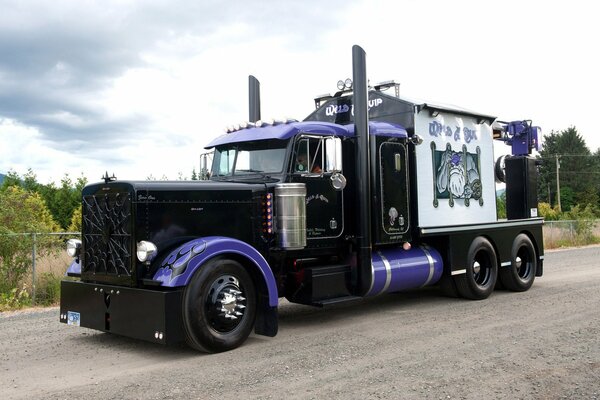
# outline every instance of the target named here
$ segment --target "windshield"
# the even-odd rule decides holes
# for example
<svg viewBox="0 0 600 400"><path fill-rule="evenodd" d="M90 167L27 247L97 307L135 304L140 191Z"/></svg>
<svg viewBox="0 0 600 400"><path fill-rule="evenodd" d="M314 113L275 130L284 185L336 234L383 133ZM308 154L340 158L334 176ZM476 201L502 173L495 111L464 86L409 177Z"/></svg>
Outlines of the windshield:
<svg viewBox="0 0 600 400"><path fill-rule="evenodd" d="M278 140L265 140L256 142L242 143L238 143L216 148L214 155L212 171L211 177L236 176L254 174L262 174L281 173L283 169L286 151L286 141Z"/></svg>

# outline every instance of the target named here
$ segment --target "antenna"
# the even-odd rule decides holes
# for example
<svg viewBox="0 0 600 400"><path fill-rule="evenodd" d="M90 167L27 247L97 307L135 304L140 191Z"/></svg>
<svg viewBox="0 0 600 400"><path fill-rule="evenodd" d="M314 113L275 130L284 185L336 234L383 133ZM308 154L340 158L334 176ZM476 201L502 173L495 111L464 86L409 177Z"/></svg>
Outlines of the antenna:
<svg viewBox="0 0 600 400"><path fill-rule="evenodd" d="M116 181L117 179L113 171L112 177L111 175L110 178L107 171L106 171L104 176L102 176L102 180L103 179L105 183L108 183L112 181Z"/></svg>

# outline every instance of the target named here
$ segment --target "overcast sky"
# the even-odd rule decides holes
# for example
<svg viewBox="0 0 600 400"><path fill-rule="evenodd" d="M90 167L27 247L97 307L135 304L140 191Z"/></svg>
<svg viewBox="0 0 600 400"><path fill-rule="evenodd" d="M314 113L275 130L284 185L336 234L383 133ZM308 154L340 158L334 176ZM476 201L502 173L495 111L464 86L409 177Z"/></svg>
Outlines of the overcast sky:
<svg viewBox="0 0 600 400"><path fill-rule="evenodd" d="M600 92L598 42L600 29L593 1L406 1L234 1L0 1L0 173L12 169L21 174L31 167L41 182L58 181L66 173L98 181L106 169L121 179L144 179L148 176L177 178L179 171L189 178L207 142L223 133L224 127L248 119L248 74L253 74L261 80L262 118L287 116L301 120L313 110L315 95L334 91L337 80L351 77L351 46L358 43L366 50L368 77L372 83L392 79L401 83L401 93L408 97L453 104L494 115L503 120L530 119L546 133L575 126L593 152L600 146L595 104Z"/></svg>

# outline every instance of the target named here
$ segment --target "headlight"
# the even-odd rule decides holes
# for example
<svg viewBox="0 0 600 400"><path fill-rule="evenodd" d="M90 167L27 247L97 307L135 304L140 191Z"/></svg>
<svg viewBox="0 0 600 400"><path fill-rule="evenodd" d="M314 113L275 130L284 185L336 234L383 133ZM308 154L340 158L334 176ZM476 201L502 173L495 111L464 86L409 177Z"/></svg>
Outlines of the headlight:
<svg viewBox="0 0 600 400"><path fill-rule="evenodd" d="M68 255L74 258L79 256L80 254L82 241L78 239L69 239L66 243L67 247L67 251Z"/></svg>
<svg viewBox="0 0 600 400"><path fill-rule="evenodd" d="M137 245L137 257L140 262L144 262L149 261L156 255L157 251L157 247L153 243L146 241L140 241Z"/></svg>

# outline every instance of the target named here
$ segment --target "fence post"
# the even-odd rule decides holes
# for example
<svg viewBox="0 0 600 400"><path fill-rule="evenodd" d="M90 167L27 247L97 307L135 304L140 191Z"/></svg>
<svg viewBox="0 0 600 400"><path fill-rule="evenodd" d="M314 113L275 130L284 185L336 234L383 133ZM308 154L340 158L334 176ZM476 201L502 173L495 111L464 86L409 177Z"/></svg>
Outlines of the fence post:
<svg viewBox="0 0 600 400"><path fill-rule="evenodd" d="M574 223L575 222L571 221L569 223L570 236L572 241L576 240L575 239L574 230Z"/></svg>
<svg viewBox="0 0 600 400"><path fill-rule="evenodd" d="M32 304L35 305L36 299L36 247L37 237L36 233L32 233L33 244L32 247Z"/></svg>

